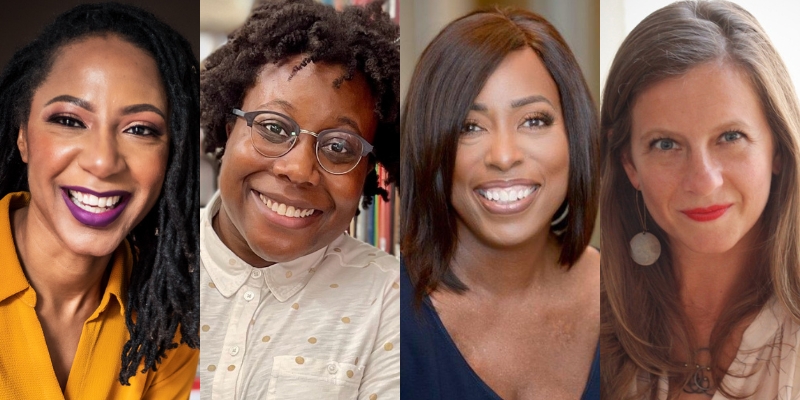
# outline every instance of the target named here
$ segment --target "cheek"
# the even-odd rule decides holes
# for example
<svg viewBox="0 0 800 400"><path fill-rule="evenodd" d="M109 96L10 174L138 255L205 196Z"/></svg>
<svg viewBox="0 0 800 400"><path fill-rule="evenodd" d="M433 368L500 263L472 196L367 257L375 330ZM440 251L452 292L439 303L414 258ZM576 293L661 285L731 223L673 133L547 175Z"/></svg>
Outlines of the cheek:
<svg viewBox="0 0 800 400"><path fill-rule="evenodd" d="M337 208L345 211L341 218L347 217L348 220L354 216L349 213L354 214L359 204L362 197L367 176L369 172L366 165L362 167L359 167L355 170L343 175L332 175L328 174L327 184L331 197L337 205Z"/></svg>
<svg viewBox="0 0 800 400"><path fill-rule="evenodd" d="M29 186L34 187L42 183L37 180L45 179L51 176L55 176L67 169L76 152L76 146L48 138L46 135L30 131L27 137L27 147L28 159L27 163L29 182Z"/></svg>
<svg viewBox="0 0 800 400"><path fill-rule="evenodd" d="M145 149L132 147L125 157L131 174L143 190L149 192L150 199L154 199L158 197L165 178L169 153L169 145L165 143L161 145Z"/></svg>

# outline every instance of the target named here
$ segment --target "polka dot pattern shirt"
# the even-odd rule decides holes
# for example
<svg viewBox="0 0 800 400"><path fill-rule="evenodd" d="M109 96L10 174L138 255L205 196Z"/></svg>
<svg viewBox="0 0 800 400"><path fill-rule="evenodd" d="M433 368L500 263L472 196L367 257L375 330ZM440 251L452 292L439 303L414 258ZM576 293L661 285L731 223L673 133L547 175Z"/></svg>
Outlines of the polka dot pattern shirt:
<svg viewBox="0 0 800 400"><path fill-rule="evenodd" d="M218 213L220 201L218 193L201 213L201 353L200 358L201 398L206 399L363 399L368 400L399 399L400 360L399 345L399 261L394 257L344 234L322 249L290 262L275 264L266 268L255 268L245 263L223 244L211 226L211 219Z"/></svg>

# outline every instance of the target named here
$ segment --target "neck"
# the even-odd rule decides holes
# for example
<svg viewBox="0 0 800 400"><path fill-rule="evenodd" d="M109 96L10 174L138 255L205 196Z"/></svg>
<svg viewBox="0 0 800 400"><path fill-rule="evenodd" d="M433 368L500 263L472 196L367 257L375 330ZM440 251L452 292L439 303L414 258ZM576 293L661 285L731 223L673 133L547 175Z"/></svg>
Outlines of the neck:
<svg viewBox="0 0 800 400"><path fill-rule="evenodd" d="M753 260L756 253L754 235L755 229L728 251L718 254L703 254L694 252L683 246L677 246L673 249L674 269L679 287L679 296L685 312L698 337L698 344L706 343L718 319L747 287L751 282L752 276Z"/></svg>
<svg viewBox="0 0 800 400"><path fill-rule="evenodd" d="M473 291L498 296L503 296L545 285L562 270L558 266L558 259L560 252L560 246L549 231L542 232L526 242L510 247L497 247L489 245L470 233L459 224L458 244L451 265L452 270L459 279Z"/></svg>
<svg viewBox="0 0 800 400"><path fill-rule="evenodd" d="M12 212L12 229L20 261L27 278L37 294L37 310L47 309L54 310L65 315L84 314L87 309L94 310L99 303L104 287L104 278L112 254L98 257L76 254L70 251L43 222L42 218L33 211L31 207L27 206Z"/></svg>

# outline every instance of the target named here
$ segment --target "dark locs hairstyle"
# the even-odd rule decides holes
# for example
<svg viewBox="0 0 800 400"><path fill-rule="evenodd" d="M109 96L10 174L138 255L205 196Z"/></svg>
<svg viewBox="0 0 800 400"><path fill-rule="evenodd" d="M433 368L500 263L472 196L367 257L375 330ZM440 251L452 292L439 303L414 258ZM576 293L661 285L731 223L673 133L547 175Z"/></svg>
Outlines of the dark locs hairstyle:
<svg viewBox="0 0 800 400"><path fill-rule="evenodd" d="M597 167L599 143L599 127L596 108L577 62L564 40L552 25L539 15L528 11L510 8L477 11L453 21L442 30L423 52L413 74L406 98L401 121L402 130L401 148L404 158L401 174L401 214L405 216L401 221L401 248L417 301L441 285L446 289L459 293L468 289L449 268L456 249L456 215L451 206L452 180L459 138L470 107L497 66L512 52L528 48L537 54L558 88L568 140L569 162L568 190L565 202L569 205L566 229L559 239L561 246L559 263L567 268L571 267L584 252L592 233L597 210L599 188Z"/></svg>
<svg viewBox="0 0 800 400"><path fill-rule="evenodd" d="M293 68L295 73L310 63L325 63L344 66L345 73L331 84L335 87L361 73L365 78L377 102L374 109L379 121L374 138L375 158L389 172L388 184L398 179L399 159L399 28L381 8L381 1L374 2L364 7L347 7L341 12L312 0L280 0L265 2L257 6L242 27L231 34L227 43L206 59L201 77L201 125L205 132L205 151L221 158L227 138L226 125L235 119L230 110L241 106L246 91L255 85L256 76L266 64L278 63L296 55L304 55L303 60ZM376 194L386 195L386 191L380 188L376 172L371 171L366 179L363 202L367 206Z"/></svg>
<svg viewBox="0 0 800 400"><path fill-rule="evenodd" d="M199 311L198 226L199 222L198 207L199 112L198 107L199 65L188 42L182 36L148 12L132 6L108 3L78 6L61 15L32 42L15 53L0 77L0 195L28 189L27 172L16 144L17 133L27 122L34 93L47 77L61 48L68 44L92 36L116 35L149 53L156 61L169 104L169 119L170 151L163 188L155 205L138 225L128 234L127 239L133 250L133 267L127 292L126 323L131 337L122 350L122 364L119 381L126 386L144 359L144 372L155 368L167 351L178 346L173 340L179 325L182 342L196 349L199 345L198 327Z"/></svg>

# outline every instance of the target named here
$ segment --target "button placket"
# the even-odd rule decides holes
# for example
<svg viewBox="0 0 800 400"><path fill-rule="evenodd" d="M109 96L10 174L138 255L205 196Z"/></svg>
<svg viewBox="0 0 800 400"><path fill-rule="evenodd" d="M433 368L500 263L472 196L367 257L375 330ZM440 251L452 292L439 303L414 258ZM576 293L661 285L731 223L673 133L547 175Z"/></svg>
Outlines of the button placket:
<svg viewBox="0 0 800 400"><path fill-rule="evenodd" d="M245 283L236 296L239 300L234 308L232 318L222 345L221 354L219 364L228 368L217 368L214 384L214 391L212 397L225 393L229 394L240 391L241 387L236 387L243 365L242 358L246 351L247 336L251 327L250 323L254 317L261 297L261 289Z"/></svg>

